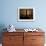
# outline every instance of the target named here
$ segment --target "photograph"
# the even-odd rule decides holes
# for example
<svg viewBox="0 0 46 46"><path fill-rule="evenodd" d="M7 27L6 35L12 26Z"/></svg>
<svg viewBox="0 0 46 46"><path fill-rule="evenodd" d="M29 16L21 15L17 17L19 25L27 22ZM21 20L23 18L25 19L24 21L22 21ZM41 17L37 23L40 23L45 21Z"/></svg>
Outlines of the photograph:
<svg viewBox="0 0 46 46"><path fill-rule="evenodd" d="M35 18L35 9L33 8L18 8L18 21L33 21Z"/></svg>

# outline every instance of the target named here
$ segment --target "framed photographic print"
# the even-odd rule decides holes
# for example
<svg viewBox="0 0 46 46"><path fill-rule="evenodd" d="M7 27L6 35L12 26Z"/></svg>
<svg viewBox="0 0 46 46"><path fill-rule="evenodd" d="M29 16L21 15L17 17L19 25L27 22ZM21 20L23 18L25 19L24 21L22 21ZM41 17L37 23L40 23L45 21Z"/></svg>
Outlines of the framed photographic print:
<svg viewBox="0 0 46 46"><path fill-rule="evenodd" d="M18 21L34 21L35 19L35 8L27 7L19 7L18 10Z"/></svg>

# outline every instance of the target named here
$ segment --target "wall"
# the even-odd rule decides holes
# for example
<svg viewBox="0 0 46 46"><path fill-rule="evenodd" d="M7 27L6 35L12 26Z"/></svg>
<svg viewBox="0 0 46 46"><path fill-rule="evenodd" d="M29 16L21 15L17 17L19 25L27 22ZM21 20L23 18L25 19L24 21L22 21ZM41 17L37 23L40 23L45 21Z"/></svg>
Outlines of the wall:
<svg viewBox="0 0 46 46"><path fill-rule="evenodd" d="M40 27L38 26L46 28L46 7L45 3L46 5L46 0L0 0L1 4L1 9L0 22L0 26L2 24L6 26L10 24L12 24L17 28L30 28L28 27L32 28L31 27L35 28L36 27ZM36 14L35 13L36 18L34 22L17 22L17 8L19 8L20 7L31 7L35 8L35 12Z"/></svg>

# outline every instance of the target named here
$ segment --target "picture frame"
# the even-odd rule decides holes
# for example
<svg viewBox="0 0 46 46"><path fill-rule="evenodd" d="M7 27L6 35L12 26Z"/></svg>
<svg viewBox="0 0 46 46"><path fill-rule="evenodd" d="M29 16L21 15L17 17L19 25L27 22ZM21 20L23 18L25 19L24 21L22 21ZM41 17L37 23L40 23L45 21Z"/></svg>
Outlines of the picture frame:
<svg viewBox="0 0 46 46"><path fill-rule="evenodd" d="M35 19L35 8L31 7L19 7L18 10L18 18L17 16L18 20L19 21L34 21Z"/></svg>

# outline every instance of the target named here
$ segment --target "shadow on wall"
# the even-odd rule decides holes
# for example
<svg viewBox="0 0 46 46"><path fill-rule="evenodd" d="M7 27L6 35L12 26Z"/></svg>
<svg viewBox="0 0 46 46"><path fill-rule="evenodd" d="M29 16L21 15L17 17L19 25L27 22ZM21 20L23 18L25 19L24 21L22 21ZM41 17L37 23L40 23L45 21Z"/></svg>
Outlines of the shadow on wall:
<svg viewBox="0 0 46 46"><path fill-rule="evenodd" d="M4 28L6 28L4 24L0 24L0 43L2 43L2 38L3 34L1 34L7 30L5 29L4 31Z"/></svg>

